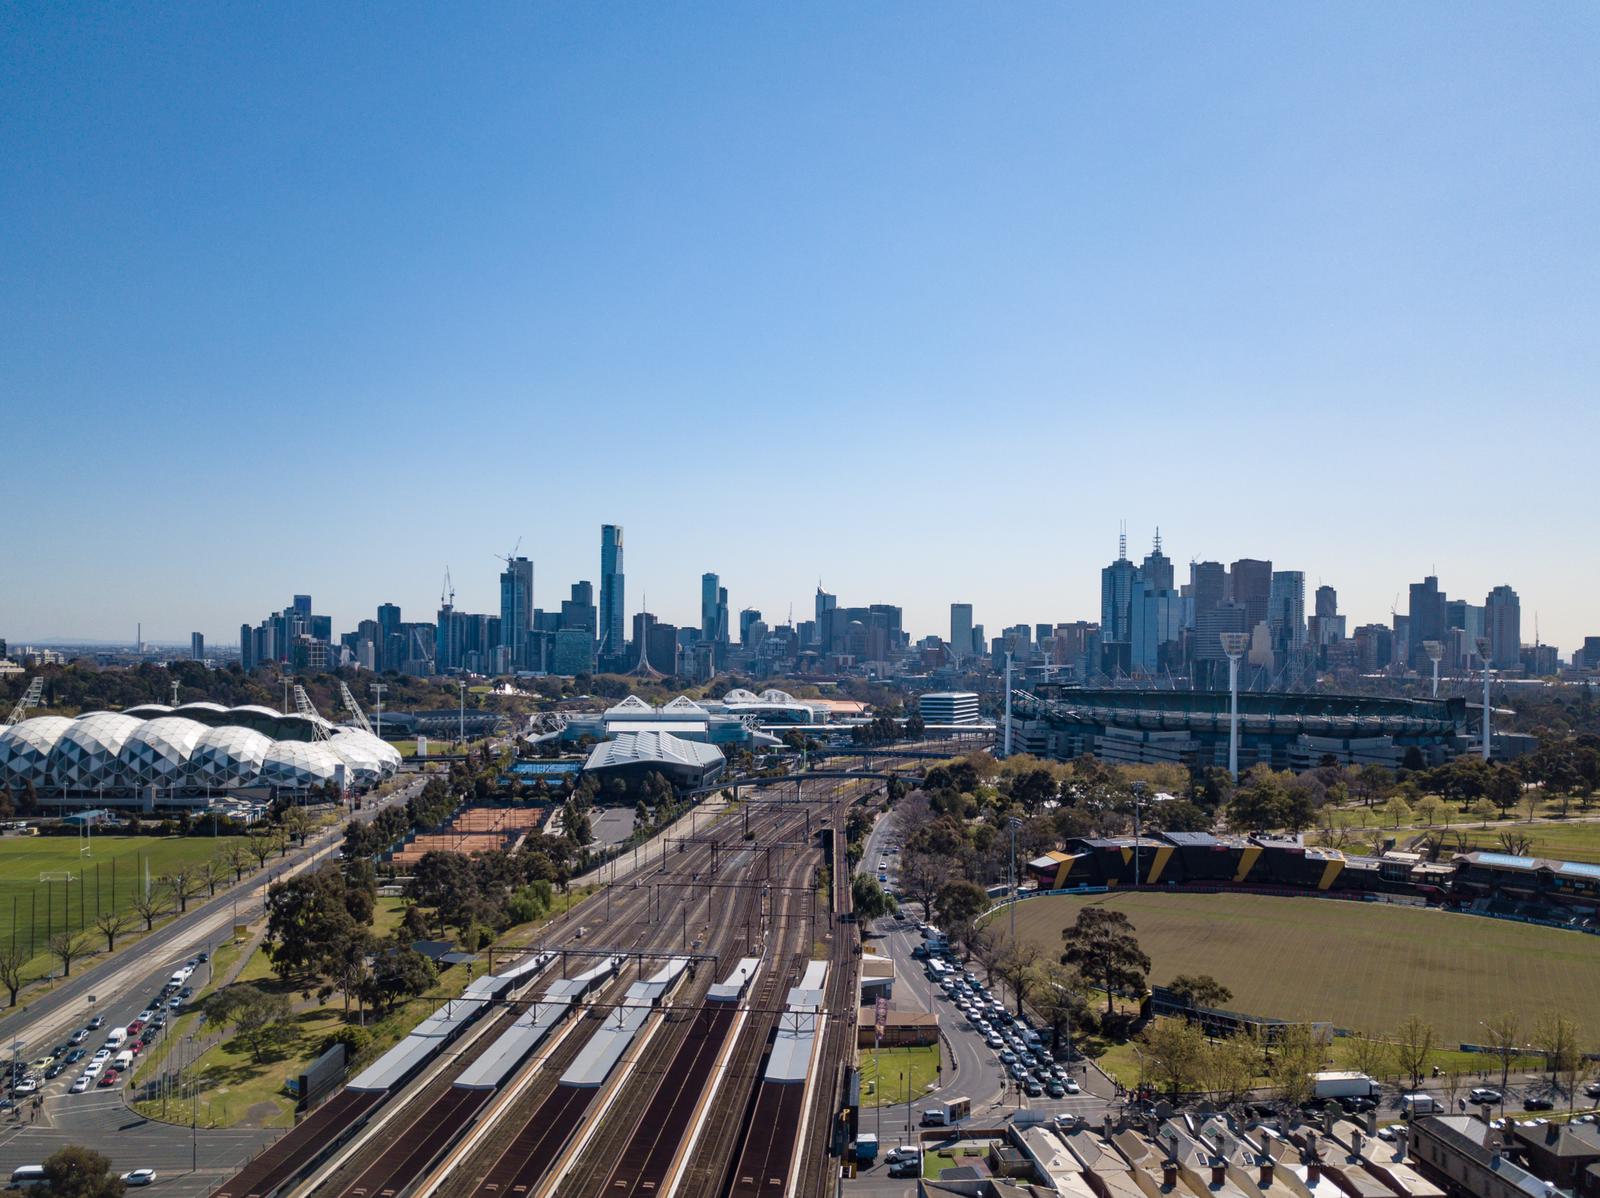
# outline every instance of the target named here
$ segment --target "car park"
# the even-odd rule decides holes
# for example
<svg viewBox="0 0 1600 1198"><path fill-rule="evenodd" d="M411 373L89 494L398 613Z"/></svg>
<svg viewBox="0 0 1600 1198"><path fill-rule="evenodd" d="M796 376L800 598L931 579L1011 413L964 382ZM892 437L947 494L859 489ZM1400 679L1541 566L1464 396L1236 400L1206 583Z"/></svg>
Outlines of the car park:
<svg viewBox="0 0 1600 1198"><path fill-rule="evenodd" d="M120 1179L125 1185L138 1187L152 1184L157 1178L156 1170L149 1168L140 1168L121 1174Z"/></svg>

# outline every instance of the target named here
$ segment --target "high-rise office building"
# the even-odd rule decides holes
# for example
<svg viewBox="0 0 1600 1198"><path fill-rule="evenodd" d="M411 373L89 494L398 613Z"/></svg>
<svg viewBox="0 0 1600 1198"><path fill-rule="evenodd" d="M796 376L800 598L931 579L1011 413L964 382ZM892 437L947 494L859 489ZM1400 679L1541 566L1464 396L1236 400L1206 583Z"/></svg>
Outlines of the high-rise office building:
<svg viewBox="0 0 1600 1198"><path fill-rule="evenodd" d="M298 594L293 596L292 609L295 615L308 619L312 613L312 597L308 595Z"/></svg>
<svg viewBox="0 0 1600 1198"><path fill-rule="evenodd" d="M814 612L816 621L820 629L825 629L827 625L825 614L837 608L837 595L825 592L819 583L815 597L815 607Z"/></svg>
<svg viewBox="0 0 1600 1198"><path fill-rule="evenodd" d="M604 524L601 530L601 576L599 622L599 654L602 659L623 654L625 629L624 604L625 600L623 528L619 525Z"/></svg>
<svg viewBox="0 0 1600 1198"><path fill-rule="evenodd" d="M1174 589L1174 571L1172 562L1162 551L1161 539L1158 527L1155 533L1152 551L1145 558L1140 568L1141 577L1155 590L1165 591Z"/></svg>
<svg viewBox="0 0 1600 1198"><path fill-rule="evenodd" d="M1267 620L1270 603L1273 570L1271 560L1240 559L1232 563L1230 571L1231 596L1234 601L1243 605L1246 613L1247 627L1252 632L1257 625Z"/></svg>
<svg viewBox="0 0 1600 1198"><path fill-rule="evenodd" d="M205 657L204 638L200 632L193 632L191 635L191 658L195 661L203 661Z"/></svg>
<svg viewBox="0 0 1600 1198"><path fill-rule="evenodd" d="M511 663L514 668L526 668L529 634L533 627L534 570L532 561L525 557L513 557L507 563L507 569L500 574L500 643L509 649Z"/></svg>
<svg viewBox="0 0 1600 1198"><path fill-rule="evenodd" d="M1272 647L1280 661L1286 661L1289 654L1303 645L1305 640L1304 573L1300 571L1274 571L1271 577L1268 622L1272 635Z"/></svg>
<svg viewBox="0 0 1600 1198"><path fill-rule="evenodd" d="M1101 627L1103 643L1127 643L1131 635L1131 607L1138 570L1126 556L1126 535L1119 538L1119 557L1101 571Z"/></svg>
<svg viewBox="0 0 1600 1198"><path fill-rule="evenodd" d="M1425 642L1444 642L1446 627L1446 595L1440 590L1436 576L1428 576L1420 583L1412 583L1409 588L1409 610L1408 661L1424 669L1431 669L1431 663L1426 659Z"/></svg>
<svg viewBox="0 0 1600 1198"><path fill-rule="evenodd" d="M1315 615L1320 618L1330 618L1338 615L1337 604L1337 594L1334 587L1326 585L1320 585L1315 592Z"/></svg>
<svg viewBox="0 0 1600 1198"><path fill-rule="evenodd" d="M1490 639L1490 663L1497 668L1514 668L1521 664L1520 615L1520 601L1516 592L1508 585L1499 585L1488 594L1484 608L1485 635Z"/></svg>
<svg viewBox="0 0 1600 1198"><path fill-rule="evenodd" d="M739 613L739 643L745 647L751 646L751 629L753 625L760 623L762 618L761 613L758 609L746 608Z"/></svg>
<svg viewBox="0 0 1600 1198"><path fill-rule="evenodd" d="M949 642L952 655L958 661L973 654L973 606L969 603L952 603L950 607L950 635Z"/></svg>
<svg viewBox="0 0 1600 1198"><path fill-rule="evenodd" d="M1227 598L1227 571L1222 563L1213 561L1191 562L1190 577L1196 624L1201 613L1214 608Z"/></svg>
<svg viewBox="0 0 1600 1198"><path fill-rule="evenodd" d="M720 582L719 576L713 572L707 572L702 575L701 584L701 627L702 639L708 642L715 642L719 621L718 601Z"/></svg>

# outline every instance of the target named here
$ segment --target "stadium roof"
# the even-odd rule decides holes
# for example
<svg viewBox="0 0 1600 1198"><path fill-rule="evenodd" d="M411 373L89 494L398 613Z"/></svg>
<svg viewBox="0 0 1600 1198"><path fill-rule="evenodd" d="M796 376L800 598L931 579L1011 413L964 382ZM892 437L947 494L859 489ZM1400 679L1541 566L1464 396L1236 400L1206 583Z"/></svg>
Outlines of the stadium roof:
<svg viewBox="0 0 1600 1198"><path fill-rule="evenodd" d="M619 734L615 739L597 744L591 751L584 768L591 770L645 763L656 763L701 768L721 763L725 759L720 750L708 744L686 740L664 732L638 731Z"/></svg>

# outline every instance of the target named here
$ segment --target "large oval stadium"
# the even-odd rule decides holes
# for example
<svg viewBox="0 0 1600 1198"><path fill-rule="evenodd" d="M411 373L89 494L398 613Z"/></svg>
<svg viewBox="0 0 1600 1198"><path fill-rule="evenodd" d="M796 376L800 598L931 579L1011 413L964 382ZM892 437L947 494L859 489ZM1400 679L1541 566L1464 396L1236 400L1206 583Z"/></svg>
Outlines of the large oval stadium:
<svg viewBox="0 0 1600 1198"><path fill-rule="evenodd" d="M363 729L333 725L320 717L279 713L262 706L227 707L198 701L175 708L153 703L119 712L95 711L73 717L42 715L0 729L0 789L15 795L31 791L41 802L125 804L173 803L236 789L275 788L282 793L300 793L332 783L362 790L398 772L402 760L397 750Z"/></svg>

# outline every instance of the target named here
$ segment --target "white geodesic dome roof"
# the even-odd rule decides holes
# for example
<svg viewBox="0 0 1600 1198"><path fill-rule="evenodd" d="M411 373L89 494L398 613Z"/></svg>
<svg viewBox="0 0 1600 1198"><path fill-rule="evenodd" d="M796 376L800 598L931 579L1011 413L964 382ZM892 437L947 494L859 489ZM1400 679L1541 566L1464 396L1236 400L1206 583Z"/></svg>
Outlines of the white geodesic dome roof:
<svg viewBox="0 0 1600 1198"><path fill-rule="evenodd" d="M342 759L325 742L275 741L266 755L263 765L263 782L298 789L333 781Z"/></svg>
<svg viewBox="0 0 1600 1198"><path fill-rule="evenodd" d="M349 779L364 785L374 783L393 772L384 750L394 751L373 736L358 729L339 732L325 743L345 762Z"/></svg>
<svg viewBox="0 0 1600 1198"><path fill-rule="evenodd" d="M47 784L47 766L50 753L61 736L74 722L70 719L58 716L39 716L21 721L0 733L0 788L22 790L30 781L36 788Z"/></svg>
<svg viewBox="0 0 1600 1198"><path fill-rule="evenodd" d="M99 785L121 785L126 782L119 767L119 755L128 738L142 725L138 719L120 713L94 712L75 718L57 741L51 753L48 768L50 782L54 785L72 789L91 789Z"/></svg>
<svg viewBox="0 0 1600 1198"><path fill-rule="evenodd" d="M256 784L260 782L265 759L275 742L256 730L237 726L224 726L205 729L194 744L189 759L191 775L197 784L209 787L223 788Z"/></svg>
<svg viewBox="0 0 1600 1198"><path fill-rule="evenodd" d="M173 785L183 781L189 772L192 753L200 737L209 730L206 726L190 719L176 716L167 716L142 722L128 737L119 754L120 769L124 780L133 785Z"/></svg>

